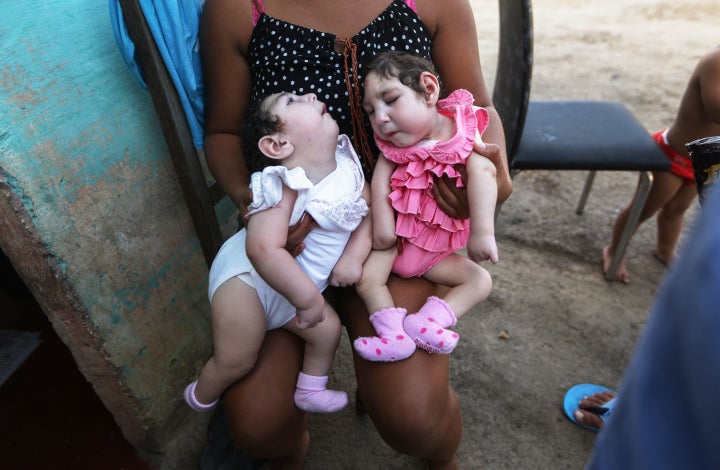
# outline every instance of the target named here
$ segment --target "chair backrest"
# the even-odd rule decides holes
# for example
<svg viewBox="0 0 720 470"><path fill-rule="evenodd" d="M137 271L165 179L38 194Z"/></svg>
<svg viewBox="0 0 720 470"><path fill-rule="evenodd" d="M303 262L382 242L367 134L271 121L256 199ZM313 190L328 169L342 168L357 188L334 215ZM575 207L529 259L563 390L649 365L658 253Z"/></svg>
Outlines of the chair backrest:
<svg viewBox="0 0 720 470"><path fill-rule="evenodd" d="M209 267L223 242L223 238L215 210L215 206L224 195L219 185L206 180L199 153L193 142L189 124L174 84L165 65L146 20L138 0L119 0L128 33L135 46L135 55L152 98L169 151L206 261Z"/></svg>
<svg viewBox="0 0 720 470"><path fill-rule="evenodd" d="M518 147L523 130L530 97L533 59L533 28L531 0L499 0L499 10L500 26L498 60L493 96L493 101L502 121L505 133L508 159L511 166Z"/></svg>

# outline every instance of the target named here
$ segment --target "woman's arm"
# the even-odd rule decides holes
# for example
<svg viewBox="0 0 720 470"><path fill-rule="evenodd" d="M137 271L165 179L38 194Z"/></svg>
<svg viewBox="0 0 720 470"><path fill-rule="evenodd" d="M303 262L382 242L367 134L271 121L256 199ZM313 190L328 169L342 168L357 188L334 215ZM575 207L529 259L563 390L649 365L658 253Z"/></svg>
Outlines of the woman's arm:
<svg viewBox="0 0 720 470"><path fill-rule="evenodd" d="M419 14L430 31L433 39L432 58L442 79L444 90L449 91L461 88L470 91L473 95L477 106L485 107L490 115L489 125L483 136L484 142L498 145L499 149L489 145L485 149L476 148L477 153L489 158L496 167L496 178L498 189L497 204L505 201L511 194L512 188L506 152L504 131L498 114L494 107L483 76L479 53L476 26L472 9L468 0L447 0L440 2L433 0L416 0Z"/></svg>
<svg viewBox="0 0 720 470"><path fill-rule="evenodd" d="M283 197L278 205L253 215L248 219L246 249L249 259L261 277L272 287L286 298L297 310L296 322L300 328L309 328L323 320L324 299L314 283L285 248L288 224L297 193L283 185Z"/></svg>
<svg viewBox="0 0 720 470"><path fill-rule="evenodd" d="M244 56L252 29L250 8L252 1L218 0L206 0L200 27L200 40L205 96L205 132L204 147L209 169L224 190L239 208L242 215L246 214L249 201L249 175L245 165L239 139L239 132L249 101L251 78L248 64Z"/></svg>
<svg viewBox="0 0 720 470"><path fill-rule="evenodd" d="M249 188L249 174L245 164L239 136L240 129L250 100L251 78L249 67L245 56L253 28L252 21L251 1L221 0L207 0L204 7L200 29L201 55L205 88L205 131L204 148L209 170L240 211L244 217L253 198ZM296 257L304 248L303 240L316 225L312 217L306 215L299 223L290 228L286 248Z"/></svg>

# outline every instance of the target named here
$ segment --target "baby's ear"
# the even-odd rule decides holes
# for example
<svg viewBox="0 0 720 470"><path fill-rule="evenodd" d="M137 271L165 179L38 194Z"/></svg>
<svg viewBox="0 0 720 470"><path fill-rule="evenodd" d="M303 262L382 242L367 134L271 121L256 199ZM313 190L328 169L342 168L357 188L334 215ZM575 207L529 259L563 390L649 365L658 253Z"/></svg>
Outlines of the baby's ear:
<svg viewBox="0 0 720 470"><path fill-rule="evenodd" d="M293 150L293 146L289 141L282 139L280 135L276 133L262 137L258 143L258 146L262 153L269 158L281 160L285 158L291 154Z"/></svg>
<svg viewBox="0 0 720 470"><path fill-rule="evenodd" d="M426 101L429 106L434 106L437 102L439 98L440 90L440 85L438 80L436 76L429 72L422 72L420 77L420 81L425 89L426 93Z"/></svg>

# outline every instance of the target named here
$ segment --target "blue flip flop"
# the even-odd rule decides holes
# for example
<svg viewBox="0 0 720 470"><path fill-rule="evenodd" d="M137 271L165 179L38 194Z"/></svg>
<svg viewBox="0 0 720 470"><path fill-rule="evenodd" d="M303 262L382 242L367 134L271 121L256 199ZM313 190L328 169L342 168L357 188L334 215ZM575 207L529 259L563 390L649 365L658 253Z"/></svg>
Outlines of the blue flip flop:
<svg viewBox="0 0 720 470"><path fill-rule="evenodd" d="M584 398L600 392L608 391L614 393L616 397L606 403L602 407L582 409L595 414L605 422L608 417L612 414L617 398L617 393L609 388L594 384L578 384L573 386L565 393L563 406L566 416L573 422L579 426L589 430L598 431L598 428L582 424L575 419L574 412L579 409L579 402Z"/></svg>

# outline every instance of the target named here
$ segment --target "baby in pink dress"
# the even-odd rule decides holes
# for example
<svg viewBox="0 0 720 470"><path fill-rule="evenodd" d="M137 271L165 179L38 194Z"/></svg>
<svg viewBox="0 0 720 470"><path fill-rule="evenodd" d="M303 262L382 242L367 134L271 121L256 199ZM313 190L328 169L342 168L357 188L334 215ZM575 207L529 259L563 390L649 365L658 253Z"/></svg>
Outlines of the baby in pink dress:
<svg viewBox="0 0 720 470"><path fill-rule="evenodd" d="M499 257L494 235L494 216L497 194L494 165L491 161L473 151L489 122L488 110L474 106L472 94L465 90L456 90L445 99L439 100L440 85L432 64L425 59L405 53L391 51L378 55L366 68L363 106L369 117L381 154L375 166L371 187L373 238L373 250L365 263L357 291L372 314L370 318L378 336L357 338L353 345L361 356L370 361L397 361L411 356L417 346L431 353L450 354L460 337L448 327L454 326L460 317L488 296L492 287L491 275L477 263L487 260L496 263ZM405 309L396 307L386 284L391 271L403 277L422 277L450 288L444 298L432 296L417 313L408 315ZM456 179L458 186L464 185L458 167L465 167L470 217L465 219L452 218L440 209L432 193L435 178L445 176ZM456 252L467 246L467 257Z"/></svg>

